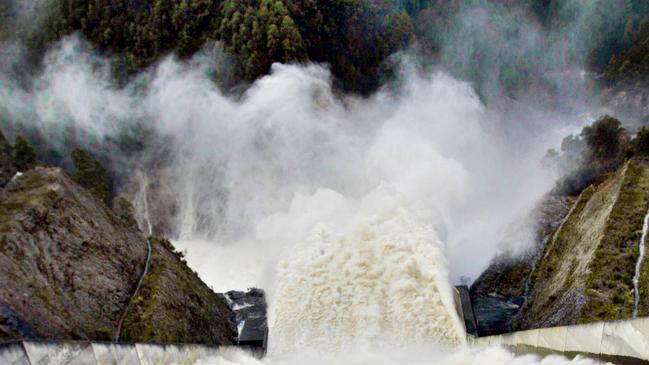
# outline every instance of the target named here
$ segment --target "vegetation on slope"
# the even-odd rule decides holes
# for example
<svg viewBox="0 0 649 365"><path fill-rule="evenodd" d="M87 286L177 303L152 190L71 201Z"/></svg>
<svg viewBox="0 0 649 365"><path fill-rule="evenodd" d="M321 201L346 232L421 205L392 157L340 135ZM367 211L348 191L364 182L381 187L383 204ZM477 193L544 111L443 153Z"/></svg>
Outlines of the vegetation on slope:
<svg viewBox="0 0 649 365"><path fill-rule="evenodd" d="M22 136L17 136L16 139L15 144L13 147L13 153L14 163L16 167L19 171L25 171L35 166L36 164L36 154L31 144Z"/></svg>
<svg viewBox="0 0 649 365"><path fill-rule="evenodd" d="M13 178L17 170L14 161L13 156L12 147L6 139L3 133L0 130L0 188L2 187Z"/></svg>
<svg viewBox="0 0 649 365"><path fill-rule="evenodd" d="M629 161L617 172L599 185L586 188L580 195L568 216L545 248L542 256L531 277L532 293L516 326L523 328L531 328L625 318L630 318L633 308L633 287L632 280L638 255L638 243L649 200L649 168L644 161L636 158Z"/></svg>
<svg viewBox="0 0 649 365"><path fill-rule="evenodd" d="M630 317L633 309L633 284L632 280L635 273L635 264L639 254L639 248L641 232L649 201L649 166L637 160L633 160L628 163L625 177L616 201L606 223L606 230L592 259L590 270L586 283L589 299L578 322L589 322L602 319L611 320Z"/></svg>
<svg viewBox="0 0 649 365"><path fill-rule="evenodd" d="M3 305L10 309L20 321L27 323L40 337L47 338L110 340L116 319L123 309L123 304L136 280L145 252L145 242L135 227L113 215L108 208L77 184L62 169L37 167L10 182L0 193L3 197L0 201L0 297Z"/></svg>
<svg viewBox="0 0 649 365"><path fill-rule="evenodd" d="M624 160L635 153L634 142L630 142L627 132L620 121L612 117L606 115L589 125L583 128L580 134L565 137L561 145L561 151L549 150L545 158L548 164L556 166L562 176L555 190L559 193L571 196L577 195L589 185L599 183L622 164Z"/></svg>
<svg viewBox="0 0 649 365"><path fill-rule="evenodd" d="M498 83L509 92L521 91L537 80L538 72L546 72L566 60L550 59L545 48L578 33L581 37L563 58L580 62L584 59L597 73L607 70L608 80L618 80L629 75L647 74L645 54L649 5L641 0L608 1L540 0L510 0L505 2L492 0L450 1L428 0L66 0L31 0L29 8L16 1L0 0L0 39L17 36L27 43L33 62L37 62L51 44L74 32L81 32L102 54L118 55L114 70L118 79L123 80L173 51L182 59L188 58L212 41L219 41L236 56L236 72L239 80L250 81L268 72L273 62L298 63L306 61L329 64L339 86L344 90L367 93L375 89L391 74L390 55L413 44L426 61L441 62L460 77L471 80L480 90L484 83ZM549 44L530 49L526 26L541 24L549 34Z"/></svg>
<svg viewBox="0 0 649 365"><path fill-rule="evenodd" d="M95 196L108 204L110 197L110 181L108 173L101 163L95 159L87 152L81 149L76 149L72 151L71 156L76 169L74 176L75 180L82 186L89 190Z"/></svg>
<svg viewBox="0 0 649 365"><path fill-rule="evenodd" d="M127 313L119 340L128 341L164 343L198 343L216 345L233 344L236 338L236 330L233 323L233 314L221 298L203 283L194 271L188 268L181 254L177 252L169 241L161 238L151 237L152 251L151 266Z"/></svg>
<svg viewBox="0 0 649 365"><path fill-rule="evenodd" d="M158 60L162 56L174 52L181 58L188 58L211 41L221 41L226 48L238 56L236 71L241 80L250 81L268 72L273 62L296 63L308 61L329 63L341 86L348 90L366 92L377 86L382 64L391 53L409 44L412 39L414 28L407 12L395 10L389 1L349 0L246 0L242 1L224 0L51 0L42 12L42 24L26 36L33 61L38 60L50 44L78 30L101 51L119 55L115 71L118 79L123 79Z"/></svg>
<svg viewBox="0 0 649 365"><path fill-rule="evenodd" d="M104 194L99 198L93 188L105 186L105 169L90 156L78 150L73 158L77 164L77 178L88 185L88 191L61 169L37 166L14 178L16 171L12 154L16 150L0 135L0 341L12 339L76 339L110 341L142 274L146 256L146 242L133 217L131 204L121 197L115 200L115 212L108 208ZM143 341L203 343L208 344L233 344L236 334L231 319L233 314L224 301L207 287L166 240L153 239L153 265L136 299L134 309L145 308L144 315L129 316L123 338Z"/></svg>

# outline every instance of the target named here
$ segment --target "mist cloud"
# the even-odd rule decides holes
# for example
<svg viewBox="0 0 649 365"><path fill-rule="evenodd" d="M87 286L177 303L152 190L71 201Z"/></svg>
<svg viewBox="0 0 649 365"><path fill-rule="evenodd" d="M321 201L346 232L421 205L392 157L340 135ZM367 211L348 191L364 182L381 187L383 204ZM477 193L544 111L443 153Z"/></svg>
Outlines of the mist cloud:
<svg viewBox="0 0 649 365"><path fill-rule="evenodd" d="M554 175L538 166L543 153L564 135L559 131L572 114L559 119L555 110L544 114L540 106L532 118L519 120L515 137L503 132L510 123L499 110L484 105L469 83L457 81L444 72L423 73L405 64L401 86L397 91L385 89L368 98L342 97L333 94L329 70L320 66L274 65L271 74L256 82L240 96L226 95L213 81L209 73L214 64L201 56L190 62L179 62L171 56L124 88L116 88L110 80L108 63L90 53L79 38L72 36L47 56L46 68L27 92L8 82L1 84L3 119L10 129L35 128L51 143L76 143L90 148L138 126L160 142L148 145L136 157L117 165L135 180L135 170L141 170L171 189L177 207L170 230L176 238L203 242L214 249L215 255L201 254L195 265L205 267L205 279L219 289L219 279L232 285L216 268L230 259L217 254L240 249L243 263L230 266L227 275L255 280L240 285L261 284L261 272L269 271L285 248L303 239L318 222L337 222L345 215L323 203L303 204L326 191L354 206L380 185L389 186L423 222L436 228L446 247L453 282L463 275L475 278L495 253L510 222L527 211L552 186ZM519 125L534 125L546 114L547 130L525 129ZM253 269L254 274L234 273L236 267ZM164 167L164 175L150 169Z"/></svg>

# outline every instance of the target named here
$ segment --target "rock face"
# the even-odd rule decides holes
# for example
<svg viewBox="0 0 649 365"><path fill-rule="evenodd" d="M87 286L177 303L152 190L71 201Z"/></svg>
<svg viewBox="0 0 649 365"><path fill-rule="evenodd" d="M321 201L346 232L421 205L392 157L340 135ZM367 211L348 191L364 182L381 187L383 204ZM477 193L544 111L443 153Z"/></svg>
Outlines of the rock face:
<svg viewBox="0 0 649 365"><path fill-rule="evenodd" d="M139 290L135 293L147 260L147 241L139 230L126 201L115 202L116 213L57 168L37 167L10 181L0 192L0 341L23 338L113 340L120 319L126 314L121 339L129 341L186 342L209 344L233 344L236 340L236 330L233 323L234 314L219 296L210 290L187 266L168 241L152 239L152 257L148 274L144 276Z"/></svg>
<svg viewBox="0 0 649 365"><path fill-rule="evenodd" d="M631 317L634 305L634 292L632 280L639 251L640 237L644 219L649 203L649 163L639 159L632 159L626 163L615 173L599 185L587 188L579 196L567 217L549 241L531 275L529 298L513 326L518 329L535 328L627 318ZM641 290L647 291L649 283L648 267L644 264L640 282L645 284ZM649 314L649 304L646 300L641 303L640 315Z"/></svg>
<svg viewBox="0 0 649 365"><path fill-rule="evenodd" d="M518 313L527 296L528 287L527 282L545 244L566 216L570 205L570 199L562 196L552 194L546 196L538 205L534 213L534 219L537 223L537 246L532 248L525 254L521 256L512 256L505 253L495 258L490 265L472 285L470 291L472 301L480 335L489 335L509 332L514 318Z"/></svg>
<svg viewBox="0 0 649 365"><path fill-rule="evenodd" d="M0 336L4 339L36 336L45 338L98 339L109 340L114 331L117 321L143 269L146 251L146 241L131 224L115 217L109 209L77 184L60 169L38 167L11 181L0 193L0 307L7 309L0 312ZM12 323L26 323L33 331L24 331L25 326L13 326ZM13 313L10 317L3 313Z"/></svg>
<svg viewBox="0 0 649 365"><path fill-rule="evenodd" d="M119 341L169 343L197 343L213 345L230 345L236 343L237 334L234 322L234 315L223 299L199 279L198 275L187 266L181 254L177 252L167 239L151 238L152 256L149 270L143 281L128 310Z"/></svg>
<svg viewBox="0 0 649 365"><path fill-rule="evenodd" d="M238 342L240 345L260 348L265 351L268 332L267 321L267 307L264 290L253 288L246 292L236 291L231 291L223 294L226 301L235 314L235 318L238 331Z"/></svg>

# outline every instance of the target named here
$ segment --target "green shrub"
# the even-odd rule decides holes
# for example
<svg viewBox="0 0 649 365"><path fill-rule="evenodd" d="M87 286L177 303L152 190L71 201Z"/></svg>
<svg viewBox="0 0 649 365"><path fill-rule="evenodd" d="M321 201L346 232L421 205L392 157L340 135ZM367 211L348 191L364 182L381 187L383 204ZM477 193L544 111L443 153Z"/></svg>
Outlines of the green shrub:
<svg viewBox="0 0 649 365"><path fill-rule="evenodd" d="M110 182L108 173L101 163L95 159L87 152L81 149L76 149L70 154L76 169L76 173L74 175L75 180L81 185L89 190L94 195L105 202L108 202L110 195Z"/></svg>
<svg viewBox="0 0 649 365"><path fill-rule="evenodd" d="M598 161L613 159L619 156L621 150L624 131L619 120L607 115L601 118L589 126L583 128L581 135L586 142L589 148L589 160L594 161Z"/></svg>
<svg viewBox="0 0 649 365"><path fill-rule="evenodd" d="M31 144L22 136L17 136L13 148L13 156L16 167L19 171L24 171L28 170L32 168L36 165L36 154Z"/></svg>
<svg viewBox="0 0 649 365"><path fill-rule="evenodd" d="M632 144L633 146L633 151L635 155L649 155L649 128L645 127L642 127L634 139Z"/></svg>

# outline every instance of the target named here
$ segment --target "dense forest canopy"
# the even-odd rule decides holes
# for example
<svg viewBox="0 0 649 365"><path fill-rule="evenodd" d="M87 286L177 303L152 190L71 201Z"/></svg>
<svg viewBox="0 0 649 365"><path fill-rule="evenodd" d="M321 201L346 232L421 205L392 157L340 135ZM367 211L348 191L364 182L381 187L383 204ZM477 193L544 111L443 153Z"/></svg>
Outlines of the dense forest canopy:
<svg viewBox="0 0 649 365"><path fill-rule="evenodd" d="M67 35L80 31L101 53L116 56L115 73L118 79L127 78L172 52L183 58L190 57L211 41L220 41L237 59L235 72L238 80L249 82L268 72L273 62L300 63L308 61L328 64L339 87L344 90L366 93L376 89L391 73L389 55L405 49L424 55L425 63L441 62L459 76L477 83L497 80L508 90L516 90L542 67L530 60L543 58L545 49L528 49L519 43L526 35L520 19L532 17L539 26L551 32L547 43L569 37L580 37L577 50L561 55L560 59L581 58L594 71L605 75L608 82L643 76L649 72L648 46L649 42L649 3L641 0L608 1L604 0L510 0L506 1L480 0L463 1L417 0L44 0L22 1L0 0L0 12L3 18L0 34L4 39L18 37L28 46L32 61L36 64L50 45ZM494 75L482 75L477 72L503 60ZM460 22L456 15L467 9L478 14ZM491 33L469 23L487 21ZM512 42L512 47L491 47L489 42ZM443 52L446 44L452 44L451 53ZM475 9L485 9L485 20Z"/></svg>

